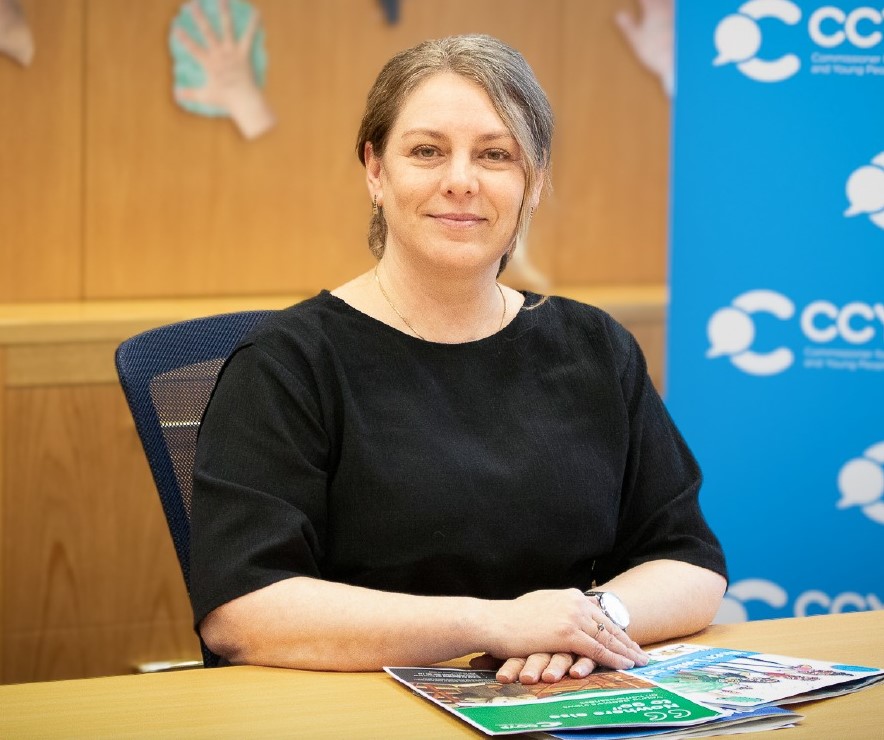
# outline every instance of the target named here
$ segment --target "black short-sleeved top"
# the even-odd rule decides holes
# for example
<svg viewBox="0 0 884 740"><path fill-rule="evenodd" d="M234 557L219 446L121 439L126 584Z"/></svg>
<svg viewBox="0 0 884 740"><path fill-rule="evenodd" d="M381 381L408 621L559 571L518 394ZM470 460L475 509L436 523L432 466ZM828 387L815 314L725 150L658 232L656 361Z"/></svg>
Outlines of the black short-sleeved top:
<svg viewBox="0 0 884 740"><path fill-rule="evenodd" d="M489 338L461 344L439 344L414 338L370 317L323 290L318 296L278 313L260 325L227 362L203 420L196 457L192 513L191 595L196 625L214 608L247 593L298 574L372 588L416 594L510 598L539 588L590 587L643 562L663 558L682 560L726 575L721 547L703 518L698 502L700 470L648 378L644 358L633 337L602 310L555 296L532 310L522 309L511 323ZM538 296L526 293L526 307L538 303Z"/></svg>

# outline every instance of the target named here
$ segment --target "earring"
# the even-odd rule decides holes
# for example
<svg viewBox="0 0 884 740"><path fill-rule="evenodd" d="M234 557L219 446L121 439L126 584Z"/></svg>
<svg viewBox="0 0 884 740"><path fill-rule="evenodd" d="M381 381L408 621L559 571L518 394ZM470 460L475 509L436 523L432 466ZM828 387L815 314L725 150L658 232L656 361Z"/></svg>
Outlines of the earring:
<svg viewBox="0 0 884 740"><path fill-rule="evenodd" d="M377 217L378 213L379 213L378 198L377 194L374 194L372 204L372 210L373 216Z"/></svg>
<svg viewBox="0 0 884 740"><path fill-rule="evenodd" d="M533 217L535 212L535 208L534 207L530 207L529 216L529 221L534 218Z"/></svg>

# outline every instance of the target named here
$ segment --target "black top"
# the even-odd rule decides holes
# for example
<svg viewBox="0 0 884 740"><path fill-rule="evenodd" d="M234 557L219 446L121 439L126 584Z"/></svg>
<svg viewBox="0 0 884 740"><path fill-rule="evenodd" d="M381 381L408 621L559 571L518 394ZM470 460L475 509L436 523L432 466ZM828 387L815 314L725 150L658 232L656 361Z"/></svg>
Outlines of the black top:
<svg viewBox="0 0 884 740"><path fill-rule="evenodd" d="M555 297L530 310L523 308L510 324L489 338L460 344L439 344L414 338L370 317L326 292L268 318L236 351L224 369L201 428L193 488L191 596L196 622L226 601L298 574L378 589L418 594L509 598L540 588L590 587L643 562L663 558L689 562L725 575L724 557L698 506L700 471L648 378L644 358L633 337L601 309ZM526 307L540 300L528 292Z"/></svg>

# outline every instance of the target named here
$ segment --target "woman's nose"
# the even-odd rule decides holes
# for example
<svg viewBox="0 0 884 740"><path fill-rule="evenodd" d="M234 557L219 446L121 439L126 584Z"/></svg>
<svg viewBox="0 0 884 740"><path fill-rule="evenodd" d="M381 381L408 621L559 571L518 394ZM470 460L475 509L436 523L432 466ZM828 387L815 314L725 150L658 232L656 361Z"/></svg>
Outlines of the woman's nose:
<svg viewBox="0 0 884 740"><path fill-rule="evenodd" d="M478 181L476 165L471 156L465 155L452 155L446 165L443 175L442 188L447 194L456 195L475 195L478 191Z"/></svg>

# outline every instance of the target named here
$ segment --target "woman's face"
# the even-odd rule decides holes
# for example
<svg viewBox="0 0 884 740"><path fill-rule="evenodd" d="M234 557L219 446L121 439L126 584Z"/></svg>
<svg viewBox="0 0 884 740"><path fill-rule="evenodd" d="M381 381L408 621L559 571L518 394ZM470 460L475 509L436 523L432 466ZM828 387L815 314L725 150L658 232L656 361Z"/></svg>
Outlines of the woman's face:
<svg viewBox="0 0 884 740"><path fill-rule="evenodd" d="M493 269L495 274L500 260L514 240L525 184L521 148L495 110L486 92L475 82L446 71L427 78L407 98L390 132L382 160L373 154L370 143L366 145L366 165L370 193L378 196L378 204L383 206L388 231L385 254L432 269Z"/></svg>

